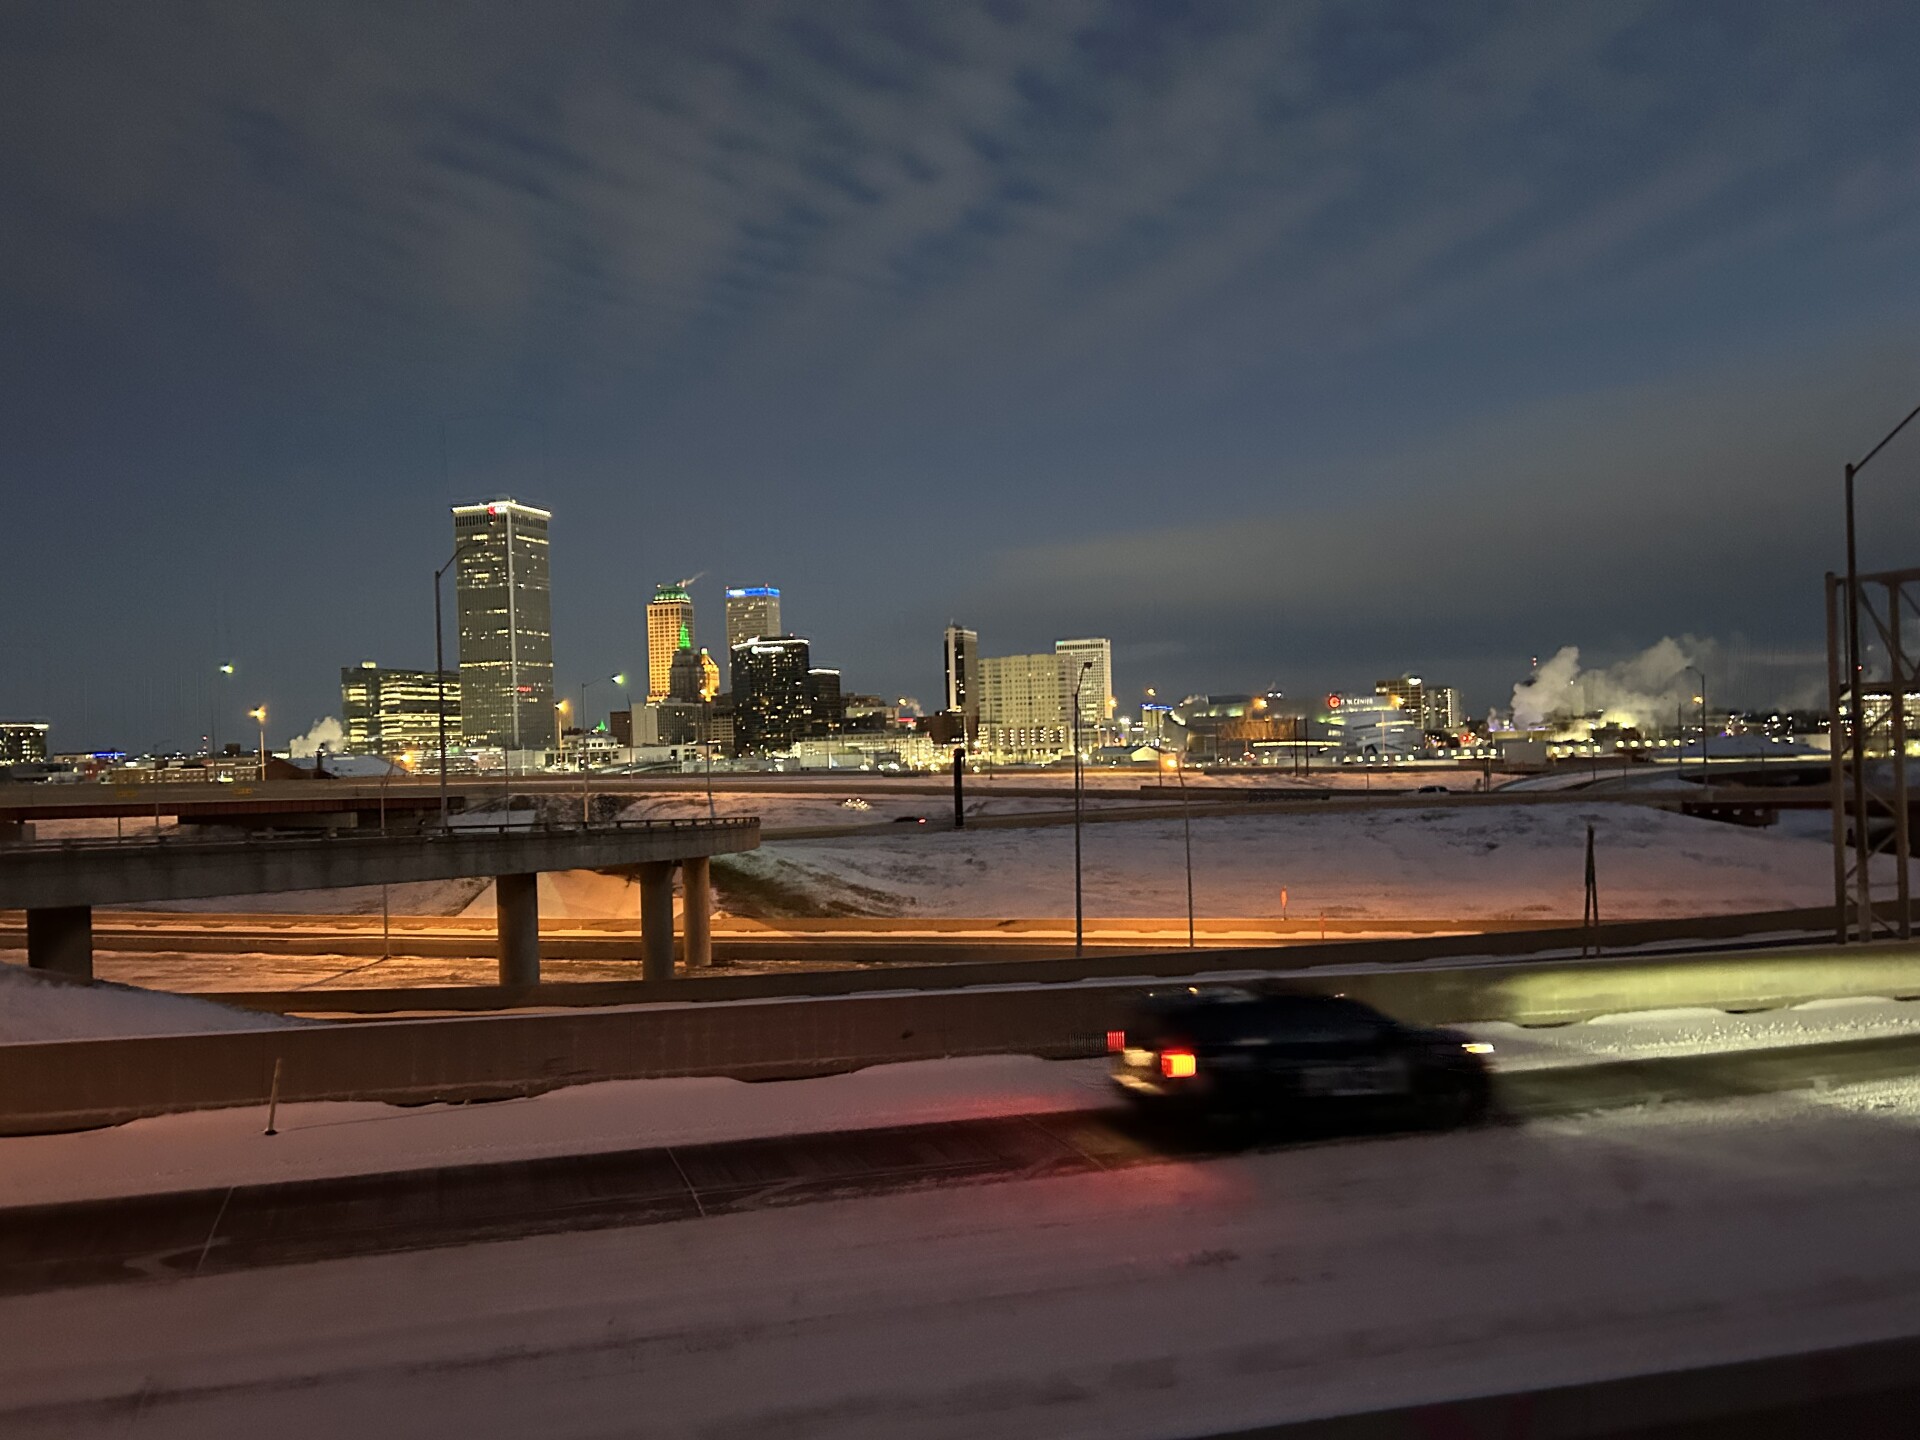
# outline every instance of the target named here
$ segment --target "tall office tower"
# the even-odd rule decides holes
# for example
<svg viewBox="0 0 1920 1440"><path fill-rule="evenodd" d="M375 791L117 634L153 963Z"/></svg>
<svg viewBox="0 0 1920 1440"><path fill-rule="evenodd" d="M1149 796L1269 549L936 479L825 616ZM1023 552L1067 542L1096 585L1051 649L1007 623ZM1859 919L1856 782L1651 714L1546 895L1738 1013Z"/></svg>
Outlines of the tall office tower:
<svg viewBox="0 0 1920 1440"><path fill-rule="evenodd" d="M460 547L457 564L458 653L462 701L460 734L465 744L515 750L549 749L556 741L550 608L549 512L506 499L453 508L455 538Z"/></svg>
<svg viewBox="0 0 1920 1440"><path fill-rule="evenodd" d="M1111 640L1104 638L1079 638L1056 641L1056 653L1074 657L1076 662L1092 660L1095 668L1086 673L1086 682L1081 695L1082 719L1097 723L1113 718L1116 706L1112 682Z"/></svg>
<svg viewBox="0 0 1920 1440"><path fill-rule="evenodd" d="M377 756L426 755L437 751L439 740L439 711L441 687L433 671L382 668L371 661L341 669L342 711L349 754ZM448 741L455 744L460 736L460 679L455 673L443 676Z"/></svg>
<svg viewBox="0 0 1920 1440"><path fill-rule="evenodd" d="M980 738L987 751L1013 763L1046 762L1068 752L1074 681L1081 678L1078 659L1060 652L982 658L979 663L980 693ZM1083 688L1083 723L1087 714L1085 696L1091 693L1091 674Z"/></svg>
<svg viewBox="0 0 1920 1440"><path fill-rule="evenodd" d="M944 645L945 681L945 709L963 716L965 736L970 740L977 736L980 723L980 711L978 637L975 631L951 624L945 630Z"/></svg>
<svg viewBox="0 0 1920 1440"><path fill-rule="evenodd" d="M815 736L827 736L840 734L844 727L844 704L841 691L842 676L838 669L817 667L808 672L808 687L810 714L808 733Z"/></svg>
<svg viewBox="0 0 1920 1440"><path fill-rule="evenodd" d="M731 650L734 714L734 749L736 754L767 754L788 751L806 734L811 715L809 672L811 668L809 641L795 636L773 636L749 640Z"/></svg>
<svg viewBox="0 0 1920 1440"><path fill-rule="evenodd" d="M778 588L766 586L728 588L725 592L726 643L730 655L733 648L755 638L775 636L783 633L781 619L781 593Z"/></svg>
<svg viewBox="0 0 1920 1440"><path fill-rule="evenodd" d="M680 583L657 586L653 600L646 606L649 679L648 701L657 703L669 697L672 659L681 648L692 648L694 615L692 598Z"/></svg>

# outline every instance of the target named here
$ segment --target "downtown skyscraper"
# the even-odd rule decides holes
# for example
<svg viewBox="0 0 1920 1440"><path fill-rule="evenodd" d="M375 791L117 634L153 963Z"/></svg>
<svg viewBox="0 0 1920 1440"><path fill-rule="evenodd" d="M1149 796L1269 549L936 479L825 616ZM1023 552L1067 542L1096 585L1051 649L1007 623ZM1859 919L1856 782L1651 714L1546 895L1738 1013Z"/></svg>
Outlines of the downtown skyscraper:
<svg viewBox="0 0 1920 1440"><path fill-rule="evenodd" d="M460 677L460 733L465 745L516 751L549 749L555 742L554 682L551 625L549 537L550 512L505 498L452 508L457 560L458 653Z"/></svg>
<svg viewBox="0 0 1920 1440"><path fill-rule="evenodd" d="M694 605L682 582L657 586L653 598L646 607L649 703L658 703L670 698L673 659L678 650L693 648Z"/></svg>
<svg viewBox="0 0 1920 1440"><path fill-rule="evenodd" d="M745 587L728 587L725 592L726 645L730 658L733 649L755 638L782 635L781 614L781 593L778 588L762 585Z"/></svg>

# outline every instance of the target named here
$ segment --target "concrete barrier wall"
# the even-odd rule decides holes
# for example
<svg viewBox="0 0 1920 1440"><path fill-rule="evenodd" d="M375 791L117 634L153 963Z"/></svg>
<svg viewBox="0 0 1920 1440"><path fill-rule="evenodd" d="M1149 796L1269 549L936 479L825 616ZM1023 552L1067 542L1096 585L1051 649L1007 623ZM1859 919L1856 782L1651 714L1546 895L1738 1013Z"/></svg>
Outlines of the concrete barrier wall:
<svg viewBox="0 0 1920 1440"><path fill-rule="evenodd" d="M220 992L205 996L229 1004L278 1013L375 1014L394 1011L491 1011L513 1006L571 1006L832 996L904 989L950 989L981 985L1035 985L1136 976L1162 978L1223 971L1289 971L1329 966L1406 965L1460 957L1517 956L1578 949L1593 940L1604 948L1690 940L1732 939L1757 934L1791 934L1829 925L1831 909L1817 908L1664 921L1618 922L1593 931L1575 927L1304 944L1143 950L1128 954L1107 950L1081 958L1016 959L995 948L992 959L973 961L952 957L933 964L915 964L926 942L905 940L890 954L882 948L841 952L849 959L892 961L883 968L742 975L702 974L659 984L637 981L559 982L528 991L491 986L359 987L332 990ZM829 953L816 940L802 953L808 957ZM543 946L543 954L557 959L558 951Z"/></svg>
<svg viewBox="0 0 1920 1440"><path fill-rule="evenodd" d="M282 1100L442 1101L527 1094L595 1080L704 1074L770 1080L890 1062L991 1053L1025 1053L1058 1058L1096 1054L1146 984L1116 983L881 994L818 1000L652 1007L559 1014L515 1014L183 1036L0 1045L0 1134L78 1128L168 1112L264 1103L278 1060ZM1677 1006L1761 1009L1816 999L1868 995L1920 997L1920 946L1887 945L1850 950L1816 949L1657 960L1550 962L1394 971L1340 977L1340 989L1411 1021L1435 1024L1488 1020L1551 1025L1616 1011ZM1299 979L1275 982L1285 988L1321 988Z"/></svg>

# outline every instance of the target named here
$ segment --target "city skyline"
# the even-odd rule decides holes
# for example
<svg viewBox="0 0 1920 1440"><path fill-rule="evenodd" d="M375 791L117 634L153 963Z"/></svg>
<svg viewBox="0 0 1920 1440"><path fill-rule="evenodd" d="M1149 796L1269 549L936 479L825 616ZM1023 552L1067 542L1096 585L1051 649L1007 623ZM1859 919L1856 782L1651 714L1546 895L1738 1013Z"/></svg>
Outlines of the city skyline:
<svg viewBox="0 0 1920 1440"><path fill-rule="evenodd" d="M0 16L0 211L13 217L0 303L16 367L0 398L21 548L8 568L10 613L32 618L0 635L0 714L48 717L73 743L194 746L216 704L223 739L262 701L289 732L333 712L333 676L361 656L431 667L430 573L445 555L435 514L484 494L528 494L570 520L553 601L558 686L641 666L632 601L665 574L777 577L862 688L925 696L941 685L925 640L955 613L1011 653L1084 632L1112 636L1119 673L1164 691L1349 688L1414 667L1448 675L1481 712L1563 645L1621 660L1671 635L1713 638L1729 699L1758 705L1820 681L1821 573L1841 565L1840 470L1910 407L1920 374L1910 276L1920 254L1919 119L1900 103L1920 26L1899 6L1419 7L1028 8L915 14L850 5L831 27L757 3L659 24L590 13L443 33L420 17L342 4L257 22L214 7L196 25L23 1ZM1908 435L1861 486L1863 565L1904 565L1920 539Z"/></svg>

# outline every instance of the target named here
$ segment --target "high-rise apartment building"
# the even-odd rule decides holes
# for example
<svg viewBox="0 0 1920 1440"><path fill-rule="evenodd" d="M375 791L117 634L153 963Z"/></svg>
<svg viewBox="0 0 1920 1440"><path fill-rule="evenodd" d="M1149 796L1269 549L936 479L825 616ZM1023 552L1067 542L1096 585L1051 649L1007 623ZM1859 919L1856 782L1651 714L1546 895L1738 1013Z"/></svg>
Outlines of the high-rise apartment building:
<svg viewBox="0 0 1920 1440"><path fill-rule="evenodd" d="M731 649L734 716L734 749L736 754L767 754L789 751L806 733L811 717L810 650L809 641L793 635L755 638Z"/></svg>
<svg viewBox="0 0 1920 1440"><path fill-rule="evenodd" d="M1056 653L1071 656L1078 662L1093 661L1093 669L1087 672L1081 696L1082 718L1097 724L1113 718L1116 706L1113 688L1111 640L1089 637L1055 641Z"/></svg>
<svg viewBox="0 0 1920 1440"><path fill-rule="evenodd" d="M646 608L649 679L648 699L656 703L669 698L672 663L676 652L693 647L694 606L690 596L681 584L658 585L653 598Z"/></svg>
<svg viewBox="0 0 1920 1440"><path fill-rule="evenodd" d="M974 630L950 624L944 635L945 709L963 718L965 736L970 740L977 736L980 723L980 695L978 637Z"/></svg>
<svg viewBox="0 0 1920 1440"><path fill-rule="evenodd" d="M458 652L462 700L460 733L465 744L516 751L546 749L555 743L555 724L550 595L549 512L506 499L452 508L457 555Z"/></svg>
<svg viewBox="0 0 1920 1440"><path fill-rule="evenodd" d="M444 679L447 734L451 745L461 738L460 678L451 672L439 678L431 671L386 668L369 661L341 670L342 713L349 754L393 757L410 754L424 756L439 750L441 683Z"/></svg>
<svg viewBox="0 0 1920 1440"><path fill-rule="evenodd" d="M1074 680L1080 679L1079 660L1061 652L983 658L979 661L980 695L979 739L986 750L1003 761L1014 763L1045 762L1068 752ZM1083 697L1091 693L1090 682L1082 690Z"/></svg>

